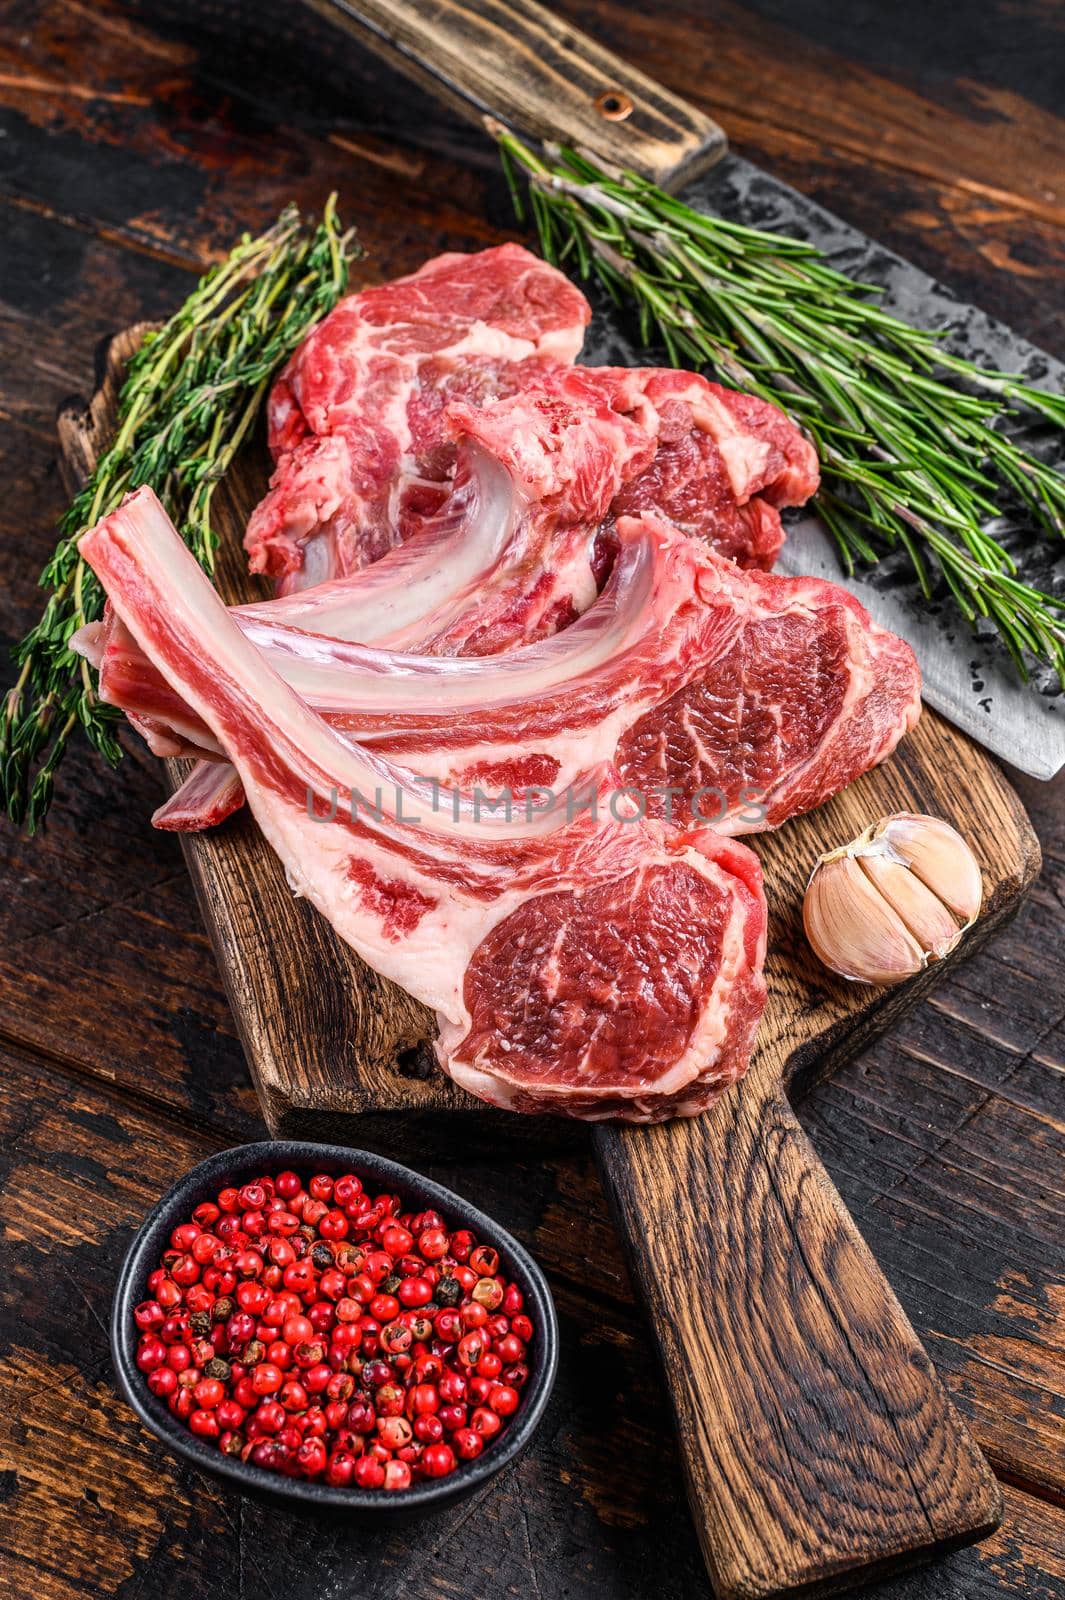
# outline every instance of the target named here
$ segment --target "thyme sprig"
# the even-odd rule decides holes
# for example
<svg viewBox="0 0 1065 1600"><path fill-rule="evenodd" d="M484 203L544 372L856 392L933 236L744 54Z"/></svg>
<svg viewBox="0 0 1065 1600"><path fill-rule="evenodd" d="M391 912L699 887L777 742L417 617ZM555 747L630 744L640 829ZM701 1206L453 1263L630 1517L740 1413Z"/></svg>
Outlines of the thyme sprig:
<svg viewBox="0 0 1065 1600"><path fill-rule="evenodd" d="M118 505L126 493L146 483L154 489L200 563L211 573L218 539L210 521L213 491L255 423L272 375L345 290L350 262L359 251L353 235L343 231L331 196L316 227L305 226L293 205L260 237L245 235L229 255L202 278L182 307L166 324L148 333L129 366L119 399L116 437L61 520L59 543L40 580L49 594L41 618L12 653L21 671L0 712L0 796L10 818L34 831L44 820L53 796L55 774L73 731L80 725L92 746L114 765L122 755L115 733L116 713L98 700L91 668L68 647L73 633L102 614L103 591L76 551L81 533Z"/></svg>
<svg viewBox="0 0 1065 1600"><path fill-rule="evenodd" d="M1011 554L986 528L1012 498L1046 534L1065 534L1065 478L1001 428L1002 420L1018 410L1065 430L1065 399L950 353L939 335L897 319L877 303L878 290L831 268L814 245L696 211L632 172L603 168L581 152L551 145L538 152L490 118L519 219L526 216L526 195L546 258L598 280L616 304L635 309L643 343L660 342L673 364L702 367L777 404L804 428L818 448L824 478L816 504L850 574L857 560L874 564L886 550L902 547L927 598L938 571L970 624L985 616L994 624L1023 675L1033 660L1052 666L1065 684L1065 600L1022 582Z"/></svg>

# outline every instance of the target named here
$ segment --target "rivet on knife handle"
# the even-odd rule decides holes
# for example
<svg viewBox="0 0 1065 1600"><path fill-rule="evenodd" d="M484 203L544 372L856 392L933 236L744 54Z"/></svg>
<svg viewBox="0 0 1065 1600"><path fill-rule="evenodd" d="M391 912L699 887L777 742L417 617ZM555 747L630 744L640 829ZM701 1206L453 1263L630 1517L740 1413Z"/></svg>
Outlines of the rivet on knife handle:
<svg viewBox="0 0 1065 1600"><path fill-rule="evenodd" d="M665 187L677 187L719 159L726 149L726 136L714 121L531 0L312 0L313 9L356 34L375 52L466 115L493 113L527 136L584 146L602 160L633 168Z"/></svg>

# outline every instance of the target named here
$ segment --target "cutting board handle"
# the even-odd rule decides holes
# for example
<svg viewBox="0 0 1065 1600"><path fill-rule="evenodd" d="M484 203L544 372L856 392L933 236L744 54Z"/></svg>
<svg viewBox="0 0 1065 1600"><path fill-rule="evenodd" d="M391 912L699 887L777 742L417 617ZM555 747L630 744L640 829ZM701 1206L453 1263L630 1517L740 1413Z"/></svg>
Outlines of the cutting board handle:
<svg viewBox="0 0 1065 1600"><path fill-rule="evenodd" d="M981 1536L996 1528L1002 1511L998 1486L949 1399L907 1318L845 1208L783 1095L765 1094L749 1079L704 1116L648 1128L601 1124L595 1135L599 1164L657 1339L676 1419L694 1519L715 1590L722 1600L751 1600L813 1585L832 1587Z"/></svg>
<svg viewBox="0 0 1065 1600"><path fill-rule="evenodd" d="M375 52L466 115L494 114L527 136L579 145L608 162L633 168L667 187L676 187L717 160L726 151L726 138L718 124L532 0L308 0L315 10L354 33Z"/></svg>

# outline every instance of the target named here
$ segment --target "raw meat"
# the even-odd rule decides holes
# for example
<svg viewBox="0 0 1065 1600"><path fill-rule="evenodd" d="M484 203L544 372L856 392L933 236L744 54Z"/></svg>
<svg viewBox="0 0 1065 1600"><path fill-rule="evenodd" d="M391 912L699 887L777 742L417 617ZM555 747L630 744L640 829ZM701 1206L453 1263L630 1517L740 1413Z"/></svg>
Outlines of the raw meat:
<svg viewBox="0 0 1065 1600"><path fill-rule="evenodd" d="M462 397L480 402L518 390L541 369L574 360L591 313L584 297L561 273L514 243L470 255L452 253L432 259L416 273L346 298L307 338L275 384L269 402L269 443L276 465L270 491L250 520L245 542L253 571L277 576L285 593L354 571L381 556L439 510L453 466L453 450L440 418L449 401Z"/></svg>
<svg viewBox="0 0 1065 1600"><path fill-rule="evenodd" d="M418 531L441 508L454 467L454 425L501 397L526 394L539 382L564 384L566 366L579 350L590 311L583 297L562 275L515 244L467 256L451 254L429 262L417 274L349 296L308 338L275 385L270 399L270 447L276 463L269 493L251 517L245 541L252 571L276 576L282 595L355 572ZM646 481L621 498L614 515L654 509L745 565L770 568L783 539L778 507L805 502L817 484L817 457L799 431L771 405L672 369L581 369L597 385L607 406L634 417L656 443ZM598 565L603 576L611 547L605 529Z"/></svg>
<svg viewBox="0 0 1065 1600"><path fill-rule="evenodd" d="M482 653L551 634L590 605L597 595L593 556L596 533L618 489L648 462L654 446L640 426L617 413L598 392L570 373L566 394L536 389L520 399L519 417L506 402L477 416L483 439L464 436L454 493L444 512L399 548L361 572L271 604L240 607L235 613L241 627L263 648L274 648L285 663L294 649L289 618L306 629L426 651ZM158 754L174 754L171 741L196 741L177 697L153 678L151 666L130 639L107 623L90 627L72 641L101 670L101 695L151 720L142 727Z"/></svg>
<svg viewBox="0 0 1065 1600"><path fill-rule="evenodd" d="M587 607L609 570L616 516L653 510L745 566L769 567L783 539L778 506L802 504L818 486L817 458L808 442L774 407L685 373L661 369L559 368L530 377L519 394L489 403L453 402L444 419L457 442L456 484L443 512L422 522L417 533L368 569L253 608L260 622L281 621L336 637L446 653L491 653L548 633ZM507 493L511 498L509 531L505 524ZM502 605L490 612L494 595L503 595Z"/></svg>
<svg viewBox="0 0 1065 1600"><path fill-rule="evenodd" d="M239 776L227 759L217 761L199 760L186 780L152 816L152 825L164 831L199 832L217 826L245 805L245 793Z"/></svg>
<svg viewBox="0 0 1065 1600"><path fill-rule="evenodd" d="M647 794L649 814L709 818L708 808L723 807L719 825L731 834L763 831L818 806L886 758L919 718L921 679L914 652L905 641L874 623L854 595L824 580L742 572L708 552L694 584L701 599L727 605L741 620L730 644L698 667L681 687L657 702L623 732L614 754L621 780Z"/></svg>
<svg viewBox="0 0 1065 1600"><path fill-rule="evenodd" d="M770 570L784 539L779 508L804 504L818 488L819 467L813 446L779 410L758 398L721 387L696 374L670 369L579 368L586 381L597 387L619 413L636 418L655 440L655 456L643 472L632 477L612 502L611 517L652 510L742 566Z"/></svg>
<svg viewBox="0 0 1065 1600"><path fill-rule="evenodd" d="M874 624L854 596L824 581L746 572L654 517L619 521L620 554L602 594L578 622L544 642L489 659L460 660L393 654L276 626L265 639L267 657L282 677L340 733L388 754L390 760L465 793L570 788L593 764L612 763L653 815L710 822L732 835L770 828L822 802L888 755L919 714L920 677L909 645ZM105 697L217 755L209 730L191 718L162 676L133 651L119 628L105 654L100 688ZM222 779L200 774L192 782L214 812L234 797ZM165 826L190 826L197 812L182 793L160 819ZM256 627L244 624L248 639L259 643Z"/></svg>
<svg viewBox="0 0 1065 1600"><path fill-rule="evenodd" d="M382 701L394 756L443 782L471 785L565 784L594 743L598 759L618 759L626 781L644 790L652 812L673 807L684 818L698 790L700 816L736 833L772 826L821 802L888 754L919 713L919 676L909 647L872 625L861 606L831 584L743 573L698 543L646 521L647 560L630 563L578 634L570 627L544 656L512 656L487 672L458 675L382 661L294 631L276 618L425 652L491 652L548 633L586 607L595 595L594 544L609 509L648 480L663 425L687 393L687 412L717 415L719 392L690 374L573 368L481 410L464 408L458 489L440 528L432 524L360 575L235 614L249 637L269 653L275 667L341 731L379 739ZM152 722L150 731L219 753L122 635L102 657L101 694ZM738 427L729 455L734 489L741 495L769 492L782 499L806 486L809 465L788 431L780 447L766 418L762 442ZM229 776L200 774L155 819L160 827L197 827L196 796L206 826L240 803ZM412 685L430 696L419 722L403 691ZM598 639L597 677L589 676L587 640ZM439 722L444 711L463 716L460 736ZM630 641L623 661L611 659L621 637ZM657 489L672 479L667 467L654 478ZM352 674L370 675L369 693Z"/></svg>
<svg viewBox="0 0 1065 1600"><path fill-rule="evenodd" d="M81 552L101 581L119 618L174 691L207 726L236 769L261 830L280 856L295 891L306 895L365 960L438 1012L440 1061L455 1079L483 1097L512 1108L644 1121L702 1111L744 1071L764 999L765 908L757 861L745 847L706 828L677 829L662 822L546 809L516 824L470 812L432 811L389 763L338 737L270 668L224 606L148 491L140 490L80 540ZM605 799L613 775L603 767L586 774L589 794ZM351 802L389 788L398 802Z"/></svg>
<svg viewBox="0 0 1065 1600"><path fill-rule="evenodd" d="M708 516L722 502L722 462L728 458L732 514L739 515L761 493L783 500L806 492L817 477L805 441L771 408L757 402L763 437L754 434L747 407L740 426L731 424L733 396L691 375L647 369L562 369L510 399L479 408L453 405L454 424L461 432L455 487L446 509L404 544L361 572L264 605L239 608L240 622L267 648L278 620L331 636L432 653L490 654L554 632L589 606L612 559L602 560L604 543L615 549L614 517L617 506L662 501L681 511L703 493ZM102 693L116 703L137 711L134 659L122 641L103 658ZM726 446L714 477L705 454L689 444L704 435L705 426L714 425ZM99 666L102 653L93 629L77 642ZM692 452L706 469L698 488L690 477ZM183 737L179 708L173 707L172 730ZM277 636L286 658L291 648L284 627ZM157 736L149 726L149 743L162 754ZM165 705L159 702L153 714L165 723Z"/></svg>

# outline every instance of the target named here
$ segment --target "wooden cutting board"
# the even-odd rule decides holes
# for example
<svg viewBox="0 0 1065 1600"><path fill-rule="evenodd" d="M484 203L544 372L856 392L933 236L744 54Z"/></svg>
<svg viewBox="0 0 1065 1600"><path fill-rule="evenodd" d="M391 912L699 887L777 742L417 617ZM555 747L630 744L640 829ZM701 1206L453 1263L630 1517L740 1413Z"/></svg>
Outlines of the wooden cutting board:
<svg viewBox="0 0 1065 1600"><path fill-rule="evenodd" d="M754 1060L743 1084L703 1117L644 1129L601 1124L593 1131L602 1177L659 1345L685 1461L692 1510L715 1589L728 1598L823 1591L984 1536L998 1524L998 1487L791 1110L788 1097L860 1048L1011 915L1039 869L1039 846L1018 800L991 759L930 711L892 760L814 814L751 842L763 862L770 904L769 999ZM361 962L304 901L293 899L278 863L245 814L215 833L181 840L268 1124L276 1134L359 1139L360 1118L371 1112L474 1115L498 1130L505 1115L467 1096L433 1066L428 1012ZM930 812L953 822L971 842L984 869L985 907L959 952L910 983L885 993L837 981L815 962L801 934L800 900L813 861L881 814L898 810ZM63 459L72 484L83 479L110 438L120 371L141 334L133 328L115 338L105 356L102 385L86 413L68 410L58 420ZM263 491L267 466L262 450L246 452L218 493L219 589L231 603L257 593L244 570L240 541L247 513ZM167 778L175 785L185 769L171 762Z"/></svg>

